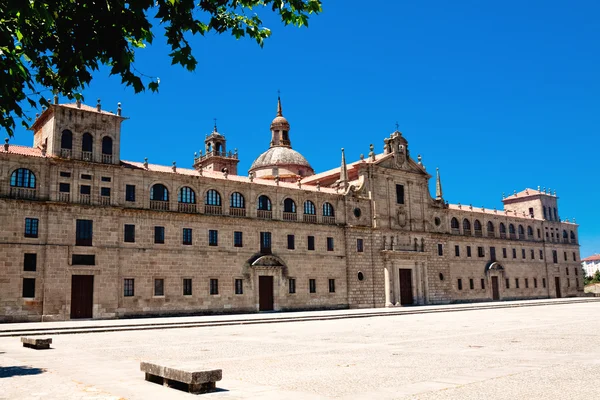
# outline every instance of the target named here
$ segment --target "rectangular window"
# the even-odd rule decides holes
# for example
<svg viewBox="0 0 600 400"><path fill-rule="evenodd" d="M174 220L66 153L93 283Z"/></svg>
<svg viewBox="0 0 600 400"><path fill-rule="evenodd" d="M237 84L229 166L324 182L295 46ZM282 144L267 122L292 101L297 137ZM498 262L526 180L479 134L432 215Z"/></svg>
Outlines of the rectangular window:
<svg viewBox="0 0 600 400"><path fill-rule="evenodd" d="M537 288L538 287L537 278L534 278L533 283L534 281L534 288Z"/></svg>
<svg viewBox="0 0 600 400"><path fill-rule="evenodd" d="M186 278L184 279L183 280L183 295L186 296L191 296L192 294L192 279Z"/></svg>
<svg viewBox="0 0 600 400"><path fill-rule="evenodd" d="M125 200L129 202L135 202L135 185L131 185L127 184L126 187Z"/></svg>
<svg viewBox="0 0 600 400"><path fill-rule="evenodd" d="M37 267L37 254L35 253L25 253L24 256L24 271L36 271Z"/></svg>
<svg viewBox="0 0 600 400"><path fill-rule="evenodd" d="M529 288L528 278L525 278L525 288Z"/></svg>
<svg viewBox="0 0 600 400"><path fill-rule="evenodd" d="M79 254L73 254L72 257L72 265L95 265L95 255Z"/></svg>
<svg viewBox="0 0 600 400"><path fill-rule="evenodd" d="M474 281L471 277L469 280L469 285L471 290L475 289L474 288Z"/></svg>
<svg viewBox="0 0 600 400"><path fill-rule="evenodd" d="M91 193L91 186L89 185L80 185L80 194L85 195L90 195Z"/></svg>
<svg viewBox="0 0 600 400"><path fill-rule="evenodd" d="M535 258L535 252L532 248L530 252L531 258L533 261Z"/></svg>
<svg viewBox="0 0 600 400"><path fill-rule="evenodd" d="M565 250L564 255L564 261L567 261L568 260L567 253Z"/></svg>
<svg viewBox="0 0 600 400"><path fill-rule="evenodd" d="M510 288L510 282L508 278L506 278L505 282L507 290L508 289Z"/></svg>
<svg viewBox="0 0 600 400"><path fill-rule="evenodd" d="M292 294L296 293L296 280L293 278L289 278L288 282L289 288L289 293Z"/></svg>
<svg viewBox="0 0 600 400"><path fill-rule="evenodd" d="M243 279L235 279L235 294L238 295L242 295L243 293Z"/></svg>
<svg viewBox="0 0 600 400"><path fill-rule="evenodd" d="M111 182L111 177L101 177L101 181L104 182Z"/></svg>
<svg viewBox="0 0 600 400"><path fill-rule="evenodd" d="M331 237L327 237L327 251L334 251L334 239Z"/></svg>
<svg viewBox="0 0 600 400"><path fill-rule="evenodd" d="M578 267L574 267L574 271L576 276L578 276Z"/></svg>
<svg viewBox="0 0 600 400"><path fill-rule="evenodd" d="M471 250L471 246L467 246L467 257L471 257L472 255Z"/></svg>
<svg viewBox="0 0 600 400"><path fill-rule="evenodd" d="M485 290L485 279L481 279L481 289L484 290Z"/></svg>
<svg viewBox="0 0 600 400"><path fill-rule="evenodd" d="M294 250L295 248L295 236L293 235L287 235L287 248L291 250Z"/></svg>
<svg viewBox="0 0 600 400"><path fill-rule="evenodd" d="M272 241L271 232L260 232L260 250L261 254L271 254L271 245Z"/></svg>
<svg viewBox="0 0 600 400"><path fill-rule="evenodd" d="M404 204L404 186L399 184L396 185L396 190L397 204Z"/></svg>
<svg viewBox="0 0 600 400"><path fill-rule="evenodd" d="M125 224L124 227L124 241L127 242L134 243L135 241L135 225L129 224Z"/></svg>
<svg viewBox="0 0 600 400"><path fill-rule="evenodd" d="M312 293L316 293L316 280L314 279L309 279L309 292Z"/></svg>
<svg viewBox="0 0 600 400"><path fill-rule="evenodd" d="M567 267L565 268L566 272L567 277L569 274L569 268Z"/></svg>
<svg viewBox="0 0 600 400"><path fill-rule="evenodd" d="M572 253L573 261L577 261L576 253L574 252Z"/></svg>
<svg viewBox="0 0 600 400"><path fill-rule="evenodd" d="M522 249L522 259L525 259L526 257L526 253L525 249Z"/></svg>
<svg viewBox="0 0 600 400"><path fill-rule="evenodd" d="M60 177L67 177L67 178L71 177L71 173L69 172L62 171L59 173Z"/></svg>
<svg viewBox="0 0 600 400"><path fill-rule="evenodd" d="M502 249L503 253L503 258L507 258L507 249L505 248Z"/></svg>
<svg viewBox="0 0 600 400"><path fill-rule="evenodd" d="M70 184L68 183L59 183L59 192L64 193L70 193Z"/></svg>
<svg viewBox="0 0 600 400"><path fill-rule="evenodd" d="M218 231L216 230L209 230L209 246L218 246Z"/></svg>
<svg viewBox="0 0 600 400"><path fill-rule="evenodd" d="M357 240L357 252L364 252L364 247L363 240L364 239L360 238L358 239Z"/></svg>
<svg viewBox="0 0 600 400"><path fill-rule="evenodd" d="M307 240L308 250L315 250L315 245L314 236L308 236Z"/></svg>
<svg viewBox="0 0 600 400"><path fill-rule="evenodd" d="M543 250L539 250L539 256L540 260L543 260L544 258Z"/></svg>
<svg viewBox="0 0 600 400"><path fill-rule="evenodd" d="M25 224L24 237L31 238L37 238L38 236L39 220L36 218L25 218Z"/></svg>
<svg viewBox="0 0 600 400"><path fill-rule="evenodd" d="M218 285L218 279L210 279L210 286L209 291L210 289L210 295L217 295L219 294Z"/></svg>
<svg viewBox="0 0 600 400"><path fill-rule="evenodd" d="M512 258L515 259L517 258L517 253L516 249L513 248L512 251Z"/></svg>
<svg viewBox="0 0 600 400"><path fill-rule="evenodd" d="M76 246L92 246L93 228L93 220L76 220Z"/></svg>
<svg viewBox="0 0 600 400"><path fill-rule="evenodd" d="M124 297L130 297L134 296L134 279L129 278L125 278L127 279L124 279Z"/></svg>
<svg viewBox="0 0 600 400"><path fill-rule="evenodd" d="M544 288L546 288L546 279L544 278L542 279L543 287Z"/></svg>
<svg viewBox="0 0 600 400"><path fill-rule="evenodd" d="M462 290L462 279L459 278L457 281L458 286L458 290Z"/></svg>
<svg viewBox="0 0 600 400"><path fill-rule="evenodd" d="M335 293L335 279L329 279L329 293Z"/></svg>
<svg viewBox="0 0 600 400"><path fill-rule="evenodd" d="M485 257L485 252L484 247L480 247L482 246L478 247L478 257Z"/></svg>
<svg viewBox="0 0 600 400"><path fill-rule="evenodd" d="M110 197L111 193L111 189L107 187L101 187L101 190L100 195L106 197Z"/></svg>
<svg viewBox="0 0 600 400"><path fill-rule="evenodd" d="M575 279L576 283L576 287L579 288L579 282L578 278Z"/></svg>
<svg viewBox="0 0 600 400"><path fill-rule="evenodd" d="M438 244L437 246L438 250L438 256L443 256L443 246L442 244Z"/></svg>
<svg viewBox="0 0 600 400"><path fill-rule="evenodd" d="M553 255L553 263L558 263L558 260L557 251L555 250L552 251Z"/></svg>
<svg viewBox="0 0 600 400"><path fill-rule="evenodd" d="M24 278L23 280L23 284L22 297L25 298L35 298L35 279L31 278Z"/></svg>
<svg viewBox="0 0 600 400"><path fill-rule="evenodd" d="M455 255L456 257L460 257L460 247L459 245L455 245Z"/></svg>
<svg viewBox="0 0 600 400"><path fill-rule="evenodd" d="M92 179L92 175L88 174L81 174L81 179L86 180L90 180Z"/></svg>
<svg viewBox="0 0 600 400"><path fill-rule="evenodd" d="M165 240L165 228L161 226L155 226L154 229L154 243L157 244L164 244Z"/></svg>
<svg viewBox="0 0 600 400"><path fill-rule="evenodd" d="M192 245L193 240L192 237L192 229L190 228L183 228L182 239L182 244L185 245Z"/></svg>
<svg viewBox="0 0 600 400"><path fill-rule="evenodd" d="M567 287L570 287L570 280L571 279L567 278Z"/></svg>
<svg viewBox="0 0 600 400"><path fill-rule="evenodd" d="M517 288L518 290L519 286L519 279L517 278L515 278L515 288Z"/></svg>
<svg viewBox="0 0 600 400"><path fill-rule="evenodd" d="M534 218L534 210L533 208L529 208L529 213L530 217Z"/></svg>
<svg viewBox="0 0 600 400"><path fill-rule="evenodd" d="M154 296L164 296L164 279L154 279Z"/></svg>
<svg viewBox="0 0 600 400"><path fill-rule="evenodd" d="M490 257L491 261L496 261L496 254L495 247L490 247Z"/></svg>
<svg viewBox="0 0 600 400"><path fill-rule="evenodd" d="M234 247L243 247L243 233L240 231L235 231L234 234Z"/></svg>
<svg viewBox="0 0 600 400"><path fill-rule="evenodd" d="M541 231L538 227L537 232L537 236L539 240L541 237Z"/></svg>

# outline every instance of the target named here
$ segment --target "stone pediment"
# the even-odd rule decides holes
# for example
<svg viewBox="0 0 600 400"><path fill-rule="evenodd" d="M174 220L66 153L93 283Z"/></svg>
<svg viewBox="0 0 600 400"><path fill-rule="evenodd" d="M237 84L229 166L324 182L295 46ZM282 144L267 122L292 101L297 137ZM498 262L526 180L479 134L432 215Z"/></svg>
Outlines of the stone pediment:
<svg viewBox="0 0 600 400"><path fill-rule="evenodd" d="M393 153L388 155L388 156L377 162L375 164L381 167L386 168L406 171L407 172L425 175L429 176L429 175L422 166L418 164L409 157L407 157L402 153Z"/></svg>

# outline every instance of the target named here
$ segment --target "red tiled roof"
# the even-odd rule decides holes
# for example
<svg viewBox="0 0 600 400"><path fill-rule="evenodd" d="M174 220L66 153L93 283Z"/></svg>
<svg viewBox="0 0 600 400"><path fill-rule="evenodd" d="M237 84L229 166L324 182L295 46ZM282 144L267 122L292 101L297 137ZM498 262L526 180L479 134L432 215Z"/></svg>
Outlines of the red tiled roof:
<svg viewBox="0 0 600 400"><path fill-rule="evenodd" d="M38 148L9 144L8 154L14 154L26 156L39 157L46 157L48 156L43 156L41 150ZM0 146L0 153L6 153L4 146Z"/></svg>
<svg viewBox="0 0 600 400"><path fill-rule="evenodd" d="M593 255L584 259L582 259L583 262L596 261L600 261L600 254L597 254Z"/></svg>
<svg viewBox="0 0 600 400"><path fill-rule="evenodd" d="M63 104L60 104L60 106L71 108L84 110L87 111L98 112L96 107L93 107L88 105L82 104L81 103L79 107L78 108L77 103L67 103ZM107 111L103 110L99 113L110 115L117 116L117 114Z"/></svg>
<svg viewBox="0 0 600 400"><path fill-rule="evenodd" d="M313 175L307 177L302 180L302 184L315 184L319 180L340 175L340 171L341 167L336 167L336 168ZM347 164L348 171L355 168L362 163L373 163L370 157L365 157L364 160L360 160ZM381 161L392 156L392 153L386 154L383 153L375 155L375 162Z"/></svg>
<svg viewBox="0 0 600 400"><path fill-rule="evenodd" d="M535 189L527 188L527 189L507 197L502 200L504 201L518 199L524 198L532 196L541 195L553 196L554 195Z"/></svg>

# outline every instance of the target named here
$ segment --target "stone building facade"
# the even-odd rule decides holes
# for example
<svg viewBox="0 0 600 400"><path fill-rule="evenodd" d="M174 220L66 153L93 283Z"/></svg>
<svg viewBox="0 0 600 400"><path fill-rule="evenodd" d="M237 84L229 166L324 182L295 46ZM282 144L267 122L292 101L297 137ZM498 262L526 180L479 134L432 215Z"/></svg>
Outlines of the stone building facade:
<svg viewBox="0 0 600 400"><path fill-rule="evenodd" d="M444 200L439 172L436 177L436 196L431 196L427 185L431 177L418 159L412 159L407 141L398 130L383 140L384 152L376 154L372 145L368 155L348 164L342 149L341 167L315 174L307 159L292 149L289 124L279 102L269 149L255 160L247 177L237 174L238 153L226 150L226 138L215 129L205 141L205 151L195 155L192 169L120 160L121 107L114 113L77 103L60 105L56 99L33 124L33 148L4 143L0 157L0 321L61 320L80 318L114 318L132 316L376 307L479 301L576 296L582 294L577 224L559 219L556 194L532 188L505 198L503 211L449 204Z"/></svg>

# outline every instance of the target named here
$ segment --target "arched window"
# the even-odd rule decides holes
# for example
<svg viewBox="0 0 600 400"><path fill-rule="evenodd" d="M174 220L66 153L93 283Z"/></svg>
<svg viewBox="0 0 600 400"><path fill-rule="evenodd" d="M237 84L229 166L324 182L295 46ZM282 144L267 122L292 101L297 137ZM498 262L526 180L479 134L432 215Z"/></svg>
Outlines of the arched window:
<svg viewBox="0 0 600 400"><path fill-rule="evenodd" d="M519 237L520 239L524 239L525 235L525 231L523 226L521 225L518 226L518 231Z"/></svg>
<svg viewBox="0 0 600 400"><path fill-rule="evenodd" d="M168 190L164 185L160 184L156 184L151 187L150 194L150 200L157 201L169 201Z"/></svg>
<svg viewBox="0 0 600 400"><path fill-rule="evenodd" d="M515 234L516 230L515 232L515 226L512 224L510 224L509 227L509 233L511 234Z"/></svg>
<svg viewBox="0 0 600 400"><path fill-rule="evenodd" d="M314 215L316 214L316 210L315 206L313 202L309 200L308 200L304 202L304 214L307 215Z"/></svg>
<svg viewBox="0 0 600 400"><path fill-rule="evenodd" d="M216 143L215 150L218 153L222 152L221 151L221 143Z"/></svg>
<svg viewBox="0 0 600 400"><path fill-rule="evenodd" d="M196 204L195 193L193 189L189 187L182 187L179 192L178 195L178 202L180 203L195 204L195 202Z"/></svg>
<svg viewBox="0 0 600 400"><path fill-rule="evenodd" d="M495 229L494 225L490 220L487 224L487 228L488 234L495 234Z"/></svg>
<svg viewBox="0 0 600 400"><path fill-rule="evenodd" d="M233 208L245 208L245 201L244 197L241 193L237 192L233 192L230 197L230 207Z"/></svg>
<svg viewBox="0 0 600 400"><path fill-rule="evenodd" d="M272 207L269 197L265 196L266 195L261 195L258 199L258 210L267 211L271 211Z"/></svg>
<svg viewBox="0 0 600 400"><path fill-rule="evenodd" d="M501 238L505 238L506 236L506 227L504 223L500 223L499 230Z"/></svg>
<svg viewBox="0 0 600 400"><path fill-rule="evenodd" d="M10 185L11 187L34 188L36 187L36 178L34 174L31 170L24 168L20 168L16 170L11 174Z"/></svg>
<svg viewBox="0 0 600 400"><path fill-rule="evenodd" d="M576 240L576 236L574 231L570 231L570 238L573 242L574 241Z"/></svg>
<svg viewBox="0 0 600 400"><path fill-rule="evenodd" d="M532 227L530 226L528 226L527 229L527 234L529 238L532 238L534 236L534 232Z"/></svg>
<svg viewBox="0 0 600 400"><path fill-rule="evenodd" d="M563 237L564 239L568 239L569 238L568 234L566 230L563 230Z"/></svg>
<svg viewBox="0 0 600 400"><path fill-rule="evenodd" d="M104 136L102 140L102 154L108 155L112 155L113 153L113 141L111 137L107 136Z"/></svg>
<svg viewBox="0 0 600 400"><path fill-rule="evenodd" d="M468 219L464 219L463 222L463 229L465 232L468 231L470 232L471 228L471 224L469 220Z"/></svg>
<svg viewBox="0 0 600 400"><path fill-rule="evenodd" d="M284 212L289 213L296 213L296 204L292 199L288 198L287 197L284 201Z"/></svg>
<svg viewBox="0 0 600 400"><path fill-rule="evenodd" d="M332 205L330 203L326 202L323 205L323 216L328 217L334 217L334 209Z"/></svg>
<svg viewBox="0 0 600 400"><path fill-rule="evenodd" d="M92 152L93 150L93 138L91 134L89 133L84 133L82 137L82 151L87 152Z"/></svg>
<svg viewBox="0 0 600 400"><path fill-rule="evenodd" d="M477 232L477 230L481 231L482 230L482 226L480 221L476 219L474 223L474 230L476 230Z"/></svg>
<svg viewBox="0 0 600 400"><path fill-rule="evenodd" d="M219 193L215 190L211 189L207 191L205 200L205 204L208 205L217 206L221 206L221 197Z"/></svg>
<svg viewBox="0 0 600 400"><path fill-rule="evenodd" d="M457 218L453 217L451 221L451 228L457 230L461 229L460 228L459 222Z"/></svg>
<svg viewBox="0 0 600 400"><path fill-rule="evenodd" d="M66 149L71 150L72 148L72 132L69 130L63 130L61 137L61 149Z"/></svg>

